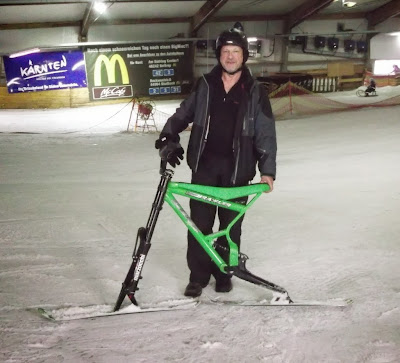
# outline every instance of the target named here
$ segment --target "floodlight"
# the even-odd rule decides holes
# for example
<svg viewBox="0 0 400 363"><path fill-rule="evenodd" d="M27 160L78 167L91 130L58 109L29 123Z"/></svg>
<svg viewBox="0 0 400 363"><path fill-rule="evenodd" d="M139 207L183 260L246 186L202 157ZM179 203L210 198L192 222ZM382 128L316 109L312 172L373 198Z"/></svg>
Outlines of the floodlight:
<svg viewBox="0 0 400 363"><path fill-rule="evenodd" d="M323 48L325 47L326 39L325 37L320 36L316 36L314 39L314 44L315 48Z"/></svg>
<svg viewBox="0 0 400 363"><path fill-rule="evenodd" d="M328 48L331 50L336 50L338 48L339 44L339 40L338 38L330 37L332 38L328 38L327 41Z"/></svg>
<svg viewBox="0 0 400 363"><path fill-rule="evenodd" d="M365 41L357 41L357 52L360 53L366 53L367 51L367 42Z"/></svg>
<svg viewBox="0 0 400 363"><path fill-rule="evenodd" d="M294 45L305 45L307 41L307 37L305 36L295 36L294 39L291 39L291 43Z"/></svg>
<svg viewBox="0 0 400 363"><path fill-rule="evenodd" d="M350 39L345 39L344 42L344 49L346 52L350 52L355 50L355 41Z"/></svg>
<svg viewBox="0 0 400 363"><path fill-rule="evenodd" d="M196 48L200 50L206 50L207 48L207 40L198 40L196 43Z"/></svg>

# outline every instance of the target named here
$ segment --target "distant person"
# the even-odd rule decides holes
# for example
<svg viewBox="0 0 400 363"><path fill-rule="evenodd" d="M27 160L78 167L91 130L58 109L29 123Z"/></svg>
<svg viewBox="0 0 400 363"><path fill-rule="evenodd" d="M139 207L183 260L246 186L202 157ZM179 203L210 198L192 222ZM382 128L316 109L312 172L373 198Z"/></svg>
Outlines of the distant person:
<svg viewBox="0 0 400 363"><path fill-rule="evenodd" d="M376 92L376 83L374 79L372 78L371 77L370 82L366 90L365 89L366 96L368 96L372 93Z"/></svg>
<svg viewBox="0 0 400 363"><path fill-rule="evenodd" d="M394 64L393 67L393 69L391 73L395 73L393 74L398 75L400 74L400 69L398 65L396 64Z"/></svg>

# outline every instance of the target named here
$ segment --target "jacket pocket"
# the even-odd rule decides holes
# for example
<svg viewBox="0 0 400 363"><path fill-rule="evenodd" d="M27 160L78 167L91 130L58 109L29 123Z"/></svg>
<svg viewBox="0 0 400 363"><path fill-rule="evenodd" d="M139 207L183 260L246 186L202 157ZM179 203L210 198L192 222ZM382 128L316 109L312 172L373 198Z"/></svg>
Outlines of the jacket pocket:
<svg viewBox="0 0 400 363"><path fill-rule="evenodd" d="M202 135L204 127L200 126L197 124L193 123L190 137L188 146L187 155L188 164L191 169L194 170L196 169L197 161L202 151L201 149L202 141Z"/></svg>
<svg viewBox="0 0 400 363"><path fill-rule="evenodd" d="M255 134L255 123L253 115L249 114L251 115L247 115L246 119L243 124L243 126L242 135L245 137L253 137Z"/></svg>
<svg viewBox="0 0 400 363"><path fill-rule="evenodd" d="M256 163L255 152L253 144L252 137L241 137L241 151L239 157L239 161L237 177L237 182L247 182L253 179L256 173Z"/></svg>

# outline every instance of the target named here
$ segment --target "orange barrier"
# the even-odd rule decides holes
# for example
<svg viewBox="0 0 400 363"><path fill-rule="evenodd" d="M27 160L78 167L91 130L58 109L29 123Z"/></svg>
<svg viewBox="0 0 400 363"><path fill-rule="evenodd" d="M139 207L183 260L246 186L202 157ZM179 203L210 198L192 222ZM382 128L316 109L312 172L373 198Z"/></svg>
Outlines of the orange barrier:
<svg viewBox="0 0 400 363"><path fill-rule="evenodd" d="M384 100L372 103L370 102L362 104L352 104L336 101L320 94L315 94L291 82L288 82L269 94L272 109L276 119L283 119L292 118L297 116L321 114L348 110L352 110L367 107L382 107L400 105L400 95Z"/></svg>
<svg viewBox="0 0 400 363"><path fill-rule="evenodd" d="M375 81L378 87L391 86L395 86L400 85L400 74L396 74L380 75L375 75L371 72L367 71L365 77L364 82L365 86L369 84L371 78L373 78Z"/></svg>

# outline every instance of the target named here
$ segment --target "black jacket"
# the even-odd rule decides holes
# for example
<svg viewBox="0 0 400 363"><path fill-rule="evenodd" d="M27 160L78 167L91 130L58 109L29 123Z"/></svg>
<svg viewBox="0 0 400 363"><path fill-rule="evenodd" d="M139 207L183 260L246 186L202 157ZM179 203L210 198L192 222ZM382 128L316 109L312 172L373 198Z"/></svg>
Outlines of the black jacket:
<svg viewBox="0 0 400 363"><path fill-rule="evenodd" d="M277 149L275 123L269 99L264 87L252 77L247 67L243 67L245 96L239 106L238 116L232 148L234 156L235 167L231 181L233 186L243 184L253 179L256 173L256 165L257 161L261 175L269 175L275 178L276 172L276 155ZM214 80L221 77L222 68L218 64L212 71L200 78L191 94L168 120L161 133L161 137L166 136L179 141L178 134L184 130L192 123L192 129L187 152L187 162L192 171L196 172L207 138L208 128L210 120L210 102L215 84Z"/></svg>

